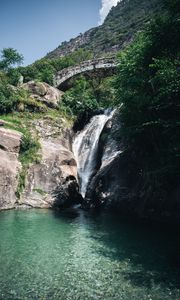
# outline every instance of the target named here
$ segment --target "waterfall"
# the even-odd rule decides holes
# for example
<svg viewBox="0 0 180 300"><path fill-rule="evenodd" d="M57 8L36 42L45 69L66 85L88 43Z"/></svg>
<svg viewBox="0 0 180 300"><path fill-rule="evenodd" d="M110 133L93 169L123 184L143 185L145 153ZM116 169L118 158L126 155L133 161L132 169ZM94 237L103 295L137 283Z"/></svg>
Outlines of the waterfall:
<svg viewBox="0 0 180 300"><path fill-rule="evenodd" d="M90 121L81 132L76 135L73 145L73 150L77 164L77 166L80 188L80 192L83 197L85 197L86 192L89 181L94 172L96 166L97 160L96 162L97 156L99 139L102 131L106 123L111 117L113 113L107 110L102 114L92 117Z"/></svg>

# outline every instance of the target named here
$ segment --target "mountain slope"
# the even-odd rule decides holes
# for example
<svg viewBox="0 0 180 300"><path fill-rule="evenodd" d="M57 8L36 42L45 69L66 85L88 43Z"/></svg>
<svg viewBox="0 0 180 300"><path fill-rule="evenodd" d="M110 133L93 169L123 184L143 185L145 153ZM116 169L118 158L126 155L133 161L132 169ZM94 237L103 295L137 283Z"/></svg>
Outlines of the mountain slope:
<svg viewBox="0 0 180 300"><path fill-rule="evenodd" d="M134 36L137 31L142 29L147 22L152 18L152 16L161 10L163 5L163 0L123 0L118 3L116 7L112 7L111 11L109 13L104 22L101 26L93 28L73 39L68 42L64 42L58 47L53 51L47 54L47 58L54 58L58 56L63 56L67 55L80 48L92 51L95 56L101 55L104 53L112 53L117 51L126 46L132 40Z"/></svg>

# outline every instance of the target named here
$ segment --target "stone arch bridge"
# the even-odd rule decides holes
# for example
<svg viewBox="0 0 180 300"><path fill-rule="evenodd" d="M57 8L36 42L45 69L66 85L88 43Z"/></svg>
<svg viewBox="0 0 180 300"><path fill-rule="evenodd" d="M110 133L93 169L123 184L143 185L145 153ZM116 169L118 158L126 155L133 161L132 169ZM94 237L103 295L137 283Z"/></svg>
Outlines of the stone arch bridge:
<svg viewBox="0 0 180 300"><path fill-rule="evenodd" d="M98 72L103 71L105 75L111 74L115 73L115 70L117 66L117 61L115 57L112 57L108 58L102 58L85 61L78 65L66 68L58 72L54 77L54 85L55 87L60 89L61 90L66 90L70 79L76 76L81 74L85 74L94 72Z"/></svg>

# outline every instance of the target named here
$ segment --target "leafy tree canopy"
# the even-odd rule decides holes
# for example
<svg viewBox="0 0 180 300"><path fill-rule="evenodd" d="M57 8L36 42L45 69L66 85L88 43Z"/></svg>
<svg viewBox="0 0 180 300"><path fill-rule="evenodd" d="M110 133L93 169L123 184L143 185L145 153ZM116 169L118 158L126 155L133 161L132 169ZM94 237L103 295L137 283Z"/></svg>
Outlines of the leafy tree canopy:
<svg viewBox="0 0 180 300"><path fill-rule="evenodd" d="M23 55L19 54L16 49L10 48L4 48L1 52L0 69L5 70L5 71L9 69L11 67L15 65L19 65L23 63Z"/></svg>
<svg viewBox="0 0 180 300"><path fill-rule="evenodd" d="M122 135L127 142L130 151L132 166L134 163L133 172L142 179L146 197L150 190L155 193L159 193L158 198L167 192L166 188L170 190L179 183L180 173L179 174L180 140L179 132L180 118L179 104L180 94L180 34L179 36L180 28L179 15L177 9L179 0L168 1L166 3L168 9L165 15L158 16L149 24L145 30L138 35L134 43L127 49L119 55L120 61L116 83L117 95L116 101L123 104L121 115L122 127ZM151 199L156 198L151 194Z"/></svg>

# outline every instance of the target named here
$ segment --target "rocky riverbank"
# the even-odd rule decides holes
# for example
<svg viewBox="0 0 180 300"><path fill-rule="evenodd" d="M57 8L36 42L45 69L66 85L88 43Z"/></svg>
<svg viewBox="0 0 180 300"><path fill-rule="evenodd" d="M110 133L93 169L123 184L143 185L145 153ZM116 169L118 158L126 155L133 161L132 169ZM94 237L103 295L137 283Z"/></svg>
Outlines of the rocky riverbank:
<svg viewBox="0 0 180 300"><path fill-rule="evenodd" d="M47 208L55 206L62 207L72 205L82 200L78 192L77 173L76 161L72 152L72 133L70 129L71 126L63 116L58 115L58 111L48 110L47 113L39 114L30 114L26 115L22 113L18 113L7 117L8 121L0 120L0 153L1 157L0 164L0 210L20 207L25 208L37 207L38 208ZM47 85L31 83L25 85L34 96L35 94L37 100L46 103L50 94L50 106L56 105L60 94L56 89ZM21 159L23 154L29 150L23 148L28 146L29 140L24 136L23 131L27 132L34 139L38 141L39 146L36 154L38 158L37 160L32 157L32 161L24 166L24 159Z"/></svg>
<svg viewBox="0 0 180 300"><path fill-rule="evenodd" d="M73 124L60 114L56 108L58 93L56 89L30 82L28 86L31 93L36 94L38 101L46 102L41 99L51 93L51 109L47 103L47 112L39 113L17 113L0 120L0 209L25 208L50 208L54 207L62 209L77 204L82 204L82 208L91 209L117 210L123 214L140 218L172 220L179 220L179 190L170 191L169 196L173 200L163 196L163 190L160 195L149 186L148 194L145 180L138 168L135 158L121 136L121 112L118 110L109 117L105 116L103 110L90 117L89 124L83 117L78 119L78 127L76 122L73 129ZM74 157L73 148L74 139L78 136L83 138L79 144L79 156ZM83 199L79 192L82 187L82 175L85 179L88 173L90 177ZM38 144L36 152L29 147ZM27 130L33 140L27 139ZM31 158L26 158L28 150ZM52 109L52 100L56 105ZM84 166L79 171L77 166ZM86 160L81 163L78 159ZM89 174L87 168L91 169ZM104 119L104 125L101 124ZM98 125L100 129L98 134Z"/></svg>

